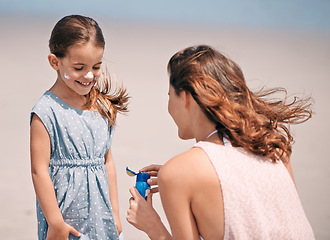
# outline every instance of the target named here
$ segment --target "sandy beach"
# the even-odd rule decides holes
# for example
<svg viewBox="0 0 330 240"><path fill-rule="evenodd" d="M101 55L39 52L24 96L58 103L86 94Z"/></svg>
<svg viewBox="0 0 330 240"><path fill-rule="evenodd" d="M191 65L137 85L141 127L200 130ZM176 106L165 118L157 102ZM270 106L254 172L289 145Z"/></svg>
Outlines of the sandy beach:
<svg viewBox="0 0 330 240"><path fill-rule="evenodd" d="M264 86L271 87L285 87L289 94L301 93L313 96L315 114L311 120L299 126L292 126L296 142L291 159L297 188L305 211L314 231L316 239L323 240L330 239L330 166L327 137L330 133L329 121L330 117L329 105L330 101L330 34L313 31L299 31L248 29L231 29L217 26L167 25L147 23L111 21L103 18L97 18L105 35L106 45L104 59L118 84L125 84L131 97L130 112L126 115L119 115L112 148L117 171L121 219L126 240L145 240L147 236L129 225L126 220L126 213L130 196L128 189L135 184L135 179L126 176L125 167L137 170L151 163L163 164L173 156L191 147L195 142L180 140L177 136L177 128L167 112L168 79L166 69L168 60L175 52L191 45L208 44L230 56L242 68L249 86L254 89ZM57 19L0 18L1 43L0 48L0 69L3 86L0 98L2 108L0 124L1 131L0 146L0 238L8 240L35 240L37 229L35 209L35 197L30 174L29 139L29 126L30 110L43 93L54 84L56 75L47 62L49 35ZM166 223L166 218L162 210L159 196L155 195L154 205Z"/></svg>

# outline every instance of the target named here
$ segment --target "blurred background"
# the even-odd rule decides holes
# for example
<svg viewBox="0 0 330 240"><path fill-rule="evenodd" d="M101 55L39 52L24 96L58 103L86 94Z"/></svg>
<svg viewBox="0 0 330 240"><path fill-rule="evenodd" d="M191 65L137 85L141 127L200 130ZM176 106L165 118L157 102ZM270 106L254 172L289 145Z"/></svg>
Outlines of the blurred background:
<svg viewBox="0 0 330 240"><path fill-rule="evenodd" d="M330 167L328 151L330 89L330 1L326 0L234 0L174 1L128 0L124 1L96 0L44 1L0 0L0 68L2 87L0 102L2 108L0 122L1 133L0 144L0 238L8 240L35 240L37 228L35 209L35 197L30 174L29 141L29 124L30 110L43 93L55 82L56 74L49 65L47 59L50 32L57 21L65 15L78 14L92 17L101 25L106 41L104 60L112 73L114 82L126 86L131 97L130 113L119 116L112 148L117 170L121 220L126 239L148 239L146 235L136 230L125 221L129 195L128 189L135 184L135 179L126 176L125 166L137 171L144 166L152 163L163 164L173 156L190 148L195 142L179 140L177 136L177 128L167 112L168 79L166 69L167 62L174 53L188 46L199 44L210 44L239 64L245 74L248 85L254 90L264 87L285 87L290 95L313 96L315 114L311 120L299 126L291 126L296 142L293 149L292 162L297 188L307 216L313 228L316 239L323 240L330 239ZM154 198L154 205L168 227L158 194Z"/></svg>

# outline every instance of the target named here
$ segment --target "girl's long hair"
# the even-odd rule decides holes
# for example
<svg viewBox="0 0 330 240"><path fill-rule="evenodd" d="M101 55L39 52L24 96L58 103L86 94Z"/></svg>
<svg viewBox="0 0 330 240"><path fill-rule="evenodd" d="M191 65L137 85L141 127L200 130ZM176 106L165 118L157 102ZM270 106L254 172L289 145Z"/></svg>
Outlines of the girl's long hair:
<svg viewBox="0 0 330 240"><path fill-rule="evenodd" d="M286 94L286 90L282 88L276 88L268 90L260 90L259 92L253 93L247 86L242 72L238 65L231 60L209 46L204 45L187 48L175 54L170 60L168 64L168 70L170 77L170 83L174 88L178 95L183 90L189 92L210 120L215 123L220 138L227 135L233 146L241 147L257 155L270 158L274 162L281 160L285 162L290 157L292 150L293 138L289 128L289 124L298 124L306 121L311 117L312 111L310 110L311 102L311 98L300 99L296 97L289 103L286 96L283 100L277 100L265 99L270 95L281 92Z"/></svg>
<svg viewBox="0 0 330 240"><path fill-rule="evenodd" d="M90 42L99 47L105 49L105 42L102 31L97 22L91 18L79 15L69 15L58 21L52 31L49 43L50 52L57 56L58 58L62 58L66 56L69 47L78 44L84 44ZM109 120L109 125L114 125L116 118L118 112L128 112L127 106L129 98L126 89L121 86L119 88L113 89L111 85L110 76L107 70L105 71L97 82L97 83L86 96L87 98L87 102L84 107L87 109L94 108L98 110L101 114Z"/></svg>
<svg viewBox="0 0 330 240"><path fill-rule="evenodd" d="M102 77L99 79L103 79L103 81L98 80L96 86L92 87L91 91L86 95L87 99L87 103L84 105L88 109L94 107L105 117L109 120L109 125L114 125L116 118L118 112L121 113L128 111L127 104L128 106L129 97L127 93L126 89L121 86L119 87L116 86L115 91L112 86L110 78L110 75L107 70L105 73L102 73Z"/></svg>

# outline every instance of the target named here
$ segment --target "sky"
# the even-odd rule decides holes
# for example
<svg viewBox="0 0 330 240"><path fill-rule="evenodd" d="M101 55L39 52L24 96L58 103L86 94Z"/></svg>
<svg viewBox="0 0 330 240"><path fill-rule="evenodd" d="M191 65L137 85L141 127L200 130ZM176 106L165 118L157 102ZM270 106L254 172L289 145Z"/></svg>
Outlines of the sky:
<svg viewBox="0 0 330 240"><path fill-rule="evenodd" d="M265 28L273 28L323 31L330 33L330 0L217 0L129 0L97 0L93 1L79 0L58 0L54 1L38 0L0 0L0 16L27 16L46 17L50 16L58 18L70 14L80 14L90 16L101 16L106 18L127 21L137 21L156 22L175 23L208 24L230 26Z"/></svg>

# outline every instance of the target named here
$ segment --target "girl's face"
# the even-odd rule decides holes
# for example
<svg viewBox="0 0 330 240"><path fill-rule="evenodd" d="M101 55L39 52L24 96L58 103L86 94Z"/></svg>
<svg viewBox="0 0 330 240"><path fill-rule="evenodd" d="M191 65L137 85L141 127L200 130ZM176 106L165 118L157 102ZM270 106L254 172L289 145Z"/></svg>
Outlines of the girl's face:
<svg viewBox="0 0 330 240"><path fill-rule="evenodd" d="M96 46L91 43L87 43L85 44L75 44L69 48L65 57L59 59L58 72L58 76L59 80L62 80L69 89L80 95L85 95L89 93L93 85L94 85L101 75L101 67L104 49L101 47Z"/></svg>
<svg viewBox="0 0 330 240"><path fill-rule="evenodd" d="M174 88L170 83L169 92L168 111L171 116L176 124L178 128L178 134L181 139L190 139L192 138L190 129L189 128L189 123L190 123L189 119L189 115L185 106L186 102L186 93L182 91L178 96L176 93Z"/></svg>

